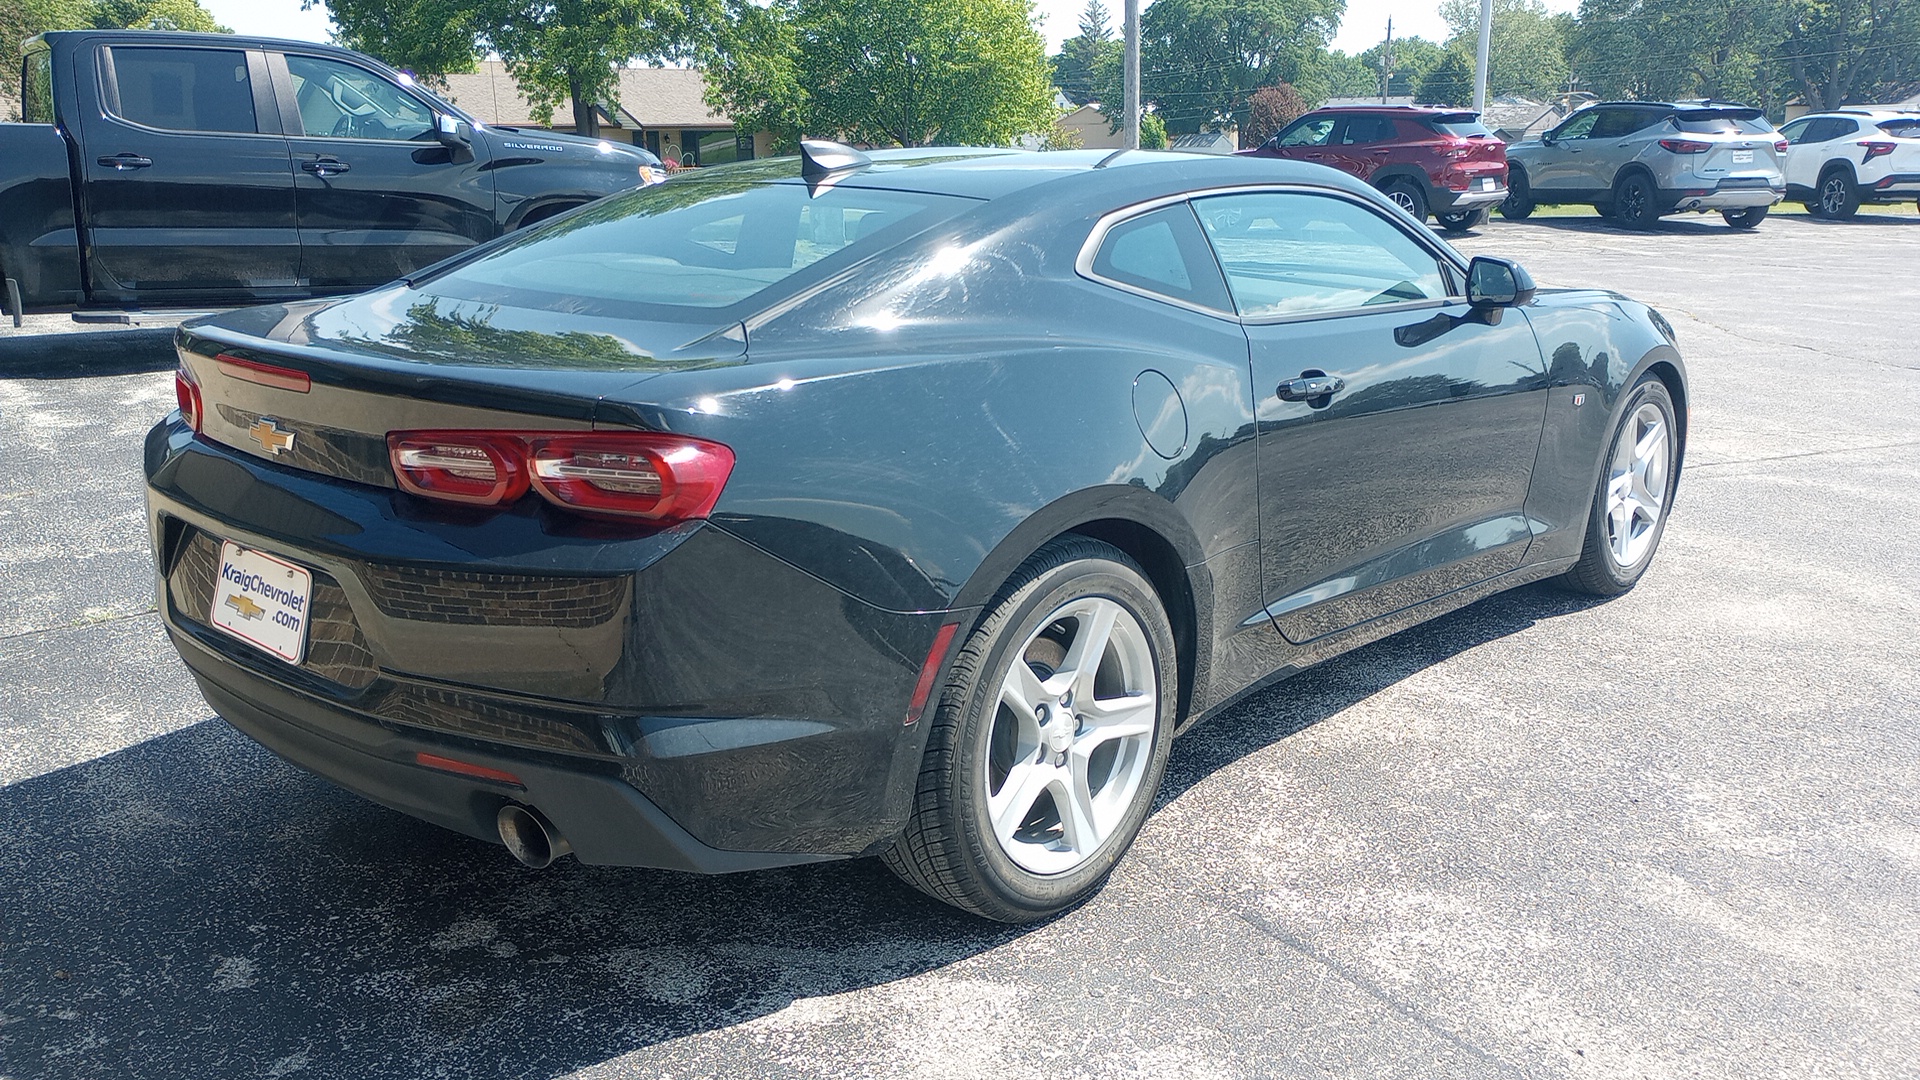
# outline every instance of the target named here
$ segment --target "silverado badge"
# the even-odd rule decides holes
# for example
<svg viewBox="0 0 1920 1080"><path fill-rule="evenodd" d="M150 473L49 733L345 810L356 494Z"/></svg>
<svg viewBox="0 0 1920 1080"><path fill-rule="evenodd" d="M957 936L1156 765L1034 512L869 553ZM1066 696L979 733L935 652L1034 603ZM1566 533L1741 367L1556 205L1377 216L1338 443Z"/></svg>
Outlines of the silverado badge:
<svg viewBox="0 0 1920 1080"><path fill-rule="evenodd" d="M294 443L295 433L290 431L281 431L272 418L262 418L248 429L248 434L270 454L277 456L280 452L291 449Z"/></svg>

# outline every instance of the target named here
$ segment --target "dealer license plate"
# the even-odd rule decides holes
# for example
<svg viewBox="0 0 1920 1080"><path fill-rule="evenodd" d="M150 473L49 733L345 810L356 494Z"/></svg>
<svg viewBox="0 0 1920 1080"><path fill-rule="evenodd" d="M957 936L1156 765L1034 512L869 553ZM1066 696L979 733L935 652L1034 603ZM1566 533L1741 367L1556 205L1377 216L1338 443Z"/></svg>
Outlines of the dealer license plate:
<svg viewBox="0 0 1920 1080"><path fill-rule="evenodd" d="M1750 150L1737 150L1732 153L1732 162L1735 164L1751 164L1754 159L1754 151Z"/></svg>
<svg viewBox="0 0 1920 1080"><path fill-rule="evenodd" d="M209 616L211 626L294 665L301 661L306 643L312 572L286 561L230 542L222 543L220 564Z"/></svg>

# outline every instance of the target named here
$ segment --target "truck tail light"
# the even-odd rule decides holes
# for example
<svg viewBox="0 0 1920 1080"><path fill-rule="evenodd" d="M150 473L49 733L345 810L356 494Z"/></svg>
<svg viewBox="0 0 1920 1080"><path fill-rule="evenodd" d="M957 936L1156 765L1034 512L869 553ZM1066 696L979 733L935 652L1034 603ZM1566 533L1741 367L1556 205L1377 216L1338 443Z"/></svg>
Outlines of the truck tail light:
<svg viewBox="0 0 1920 1080"><path fill-rule="evenodd" d="M1862 160L1863 165L1877 157L1892 154L1896 148L1895 143L1884 141L1870 141L1861 144L1865 149L1865 154Z"/></svg>
<svg viewBox="0 0 1920 1080"><path fill-rule="evenodd" d="M625 433L610 435L549 437L532 441L530 452L530 470L533 486L552 503L578 510L665 522L705 518L717 500L735 463L732 451L723 445L683 436L648 433Z"/></svg>
<svg viewBox="0 0 1920 1080"><path fill-rule="evenodd" d="M460 431L390 432L388 439L392 467L400 488L421 497L478 505L497 506L515 502L531 489L554 506L593 516L609 516L665 524L707 517L725 485L736 459L725 445L685 436L652 432L579 433Z"/></svg>
<svg viewBox="0 0 1920 1080"><path fill-rule="evenodd" d="M183 362L177 368L175 374L176 401L183 419L196 434L202 431L204 408L201 387L191 371Z"/></svg>
<svg viewBox="0 0 1920 1080"><path fill-rule="evenodd" d="M1711 149L1711 144L1703 141L1680 139L1660 139L1658 145L1671 152L1678 154L1697 154L1704 153Z"/></svg>

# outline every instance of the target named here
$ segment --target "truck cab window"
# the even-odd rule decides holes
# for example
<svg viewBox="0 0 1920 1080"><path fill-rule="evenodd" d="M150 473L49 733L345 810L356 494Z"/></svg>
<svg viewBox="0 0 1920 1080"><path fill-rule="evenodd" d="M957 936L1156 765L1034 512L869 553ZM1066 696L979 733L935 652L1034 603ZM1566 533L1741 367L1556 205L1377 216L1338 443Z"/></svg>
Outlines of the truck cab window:
<svg viewBox="0 0 1920 1080"><path fill-rule="evenodd" d="M52 91L52 64L51 49L40 49L27 55L24 60L23 79L22 120L27 123L44 124L56 123Z"/></svg>
<svg viewBox="0 0 1920 1080"><path fill-rule="evenodd" d="M256 133L257 126L245 52L237 50L130 47L115 46L111 51L113 77L118 100L116 112L120 118L149 127L178 131Z"/></svg>
<svg viewBox="0 0 1920 1080"><path fill-rule="evenodd" d="M295 89L295 98L306 136L367 139L385 141L427 141L435 138L435 119L428 107L387 80L356 66L308 56L286 55L286 64Z"/></svg>

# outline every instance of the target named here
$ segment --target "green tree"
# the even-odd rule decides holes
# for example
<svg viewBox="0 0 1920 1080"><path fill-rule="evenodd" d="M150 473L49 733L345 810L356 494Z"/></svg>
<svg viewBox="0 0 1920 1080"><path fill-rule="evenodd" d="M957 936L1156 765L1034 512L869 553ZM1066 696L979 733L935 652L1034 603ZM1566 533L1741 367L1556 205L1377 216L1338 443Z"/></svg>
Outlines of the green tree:
<svg viewBox="0 0 1920 1080"><path fill-rule="evenodd" d="M1324 99L1329 81L1329 57L1326 48L1344 12L1345 0L1157 0L1142 15L1142 100L1153 104L1170 132L1190 133L1223 112L1244 125L1250 94L1261 86L1287 81L1310 100ZM1109 104L1121 100L1116 92L1102 96Z"/></svg>
<svg viewBox="0 0 1920 1080"><path fill-rule="evenodd" d="M1392 42L1393 60L1392 76L1387 93L1393 96L1412 96L1423 77L1441 63L1446 51L1444 46L1417 36L1397 38ZM1373 83L1365 93L1377 93L1382 57L1387 46L1384 41L1360 54L1370 74Z"/></svg>
<svg viewBox="0 0 1920 1080"><path fill-rule="evenodd" d="M1873 100L1893 97L1920 84L1920 0L1784 0L1782 15L1784 38L1782 49L1793 87L1810 107L1821 112L1857 99Z"/></svg>
<svg viewBox="0 0 1920 1080"><path fill-rule="evenodd" d="M484 12L474 0L302 0L303 10L324 7L330 15L342 44L427 79L473 70L476 58L485 52Z"/></svg>
<svg viewBox="0 0 1920 1080"><path fill-rule="evenodd" d="M1577 87L1607 98L1663 98L1702 97L1772 104L1785 69L1777 57L1782 28L1778 0L1584 0L1568 42L1568 56Z"/></svg>
<svg viewBox="0 0 1920 1080"><path fill-rule="evenodd" d="M1169 144L1168 132L1165 124L1156 113L1148 112L1142 114L1140 125L1140 149L1166 149Z"/></svg>
<svg viewBox="0 0 1920 1080"><path fill-rule="evenodd" d="M1089 0L1079 22L1079 35L1063 40L1061 52L1051 58L1054 83L1068 99L1078 105L1083 105L1094 99L1096 91L1096 73L1104 57L1121 53L1125 45L1114 37L1108 11L1100 0Z"/></svg>
<svg viewBox="0 0 1920 1080"><path fill-rule="evenodd" d="M1572 21L1551 15L1541 0L1494 0L1488 94L1518 94L1549 101L1563 90L1568 74L1565 37ZM1442 0L1439 11L1453 33L1446 47L1464 53L1470 72L1477 52L1480 0ZM1472 104L1471 75L1467 95L1452 104Z"/></svg>
<svg viewBox="0 0 1920 1080"><path fill-rule="evenodd" d="M768 114L794 125L787 133L833 135L872 145L1005 145L1020 137L1050 131L1054 120L1050 74L1040 34L1033 28L1029 0L790 0L791 6L769 6L768 17L786 24L742 28L737 8L732 29L719 36L716 49L724 53L707 63L713 101L736 114L753 111L769 87L780 101ZM773 47L759 56L741 56L738 49L754 41Z"/></svg>
<svg viewBox="0 0 1920 1080"><path fill-rule="evenodd" d="M1446 50L1438 64L1424 74L1414 93L1416 103L1449 106L1470 106L1474 91L1474 61L1458 48Z"/></svg>
<svg viewBox="0 0 1920 1080"><path fill-rule="evenodd" d="M752 0L728 0L727 16L702 46L697 57L706 77L706 98L711 109L732 116L739 132L770 131L774 136L776 152L790 152L797 149L797 139L805 126L808 97L799 82L794 0L778 0L765 6Z"/></svg>
<svg viewBox="0 0 1920 1080"><path fill-rule="evenodd" d="M195 0L94 0L89 15L92 27L99 29L133 29L230 33L229 29L221 25Z"/></svg>

